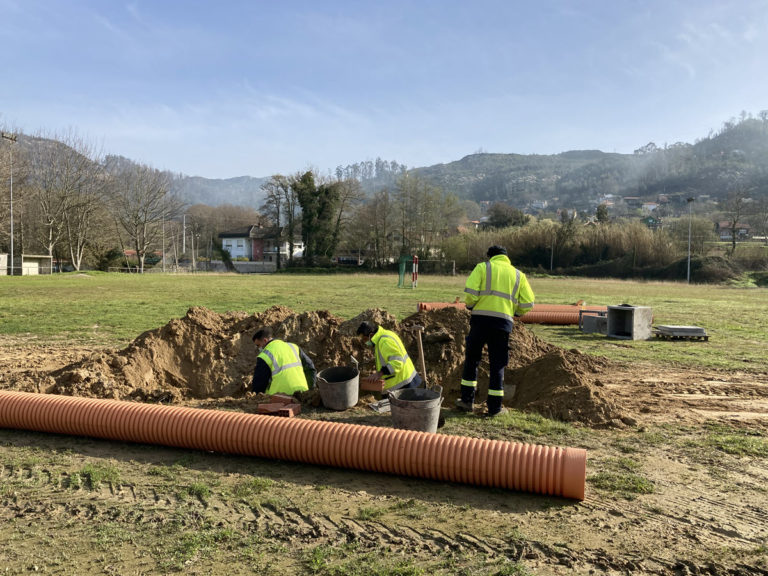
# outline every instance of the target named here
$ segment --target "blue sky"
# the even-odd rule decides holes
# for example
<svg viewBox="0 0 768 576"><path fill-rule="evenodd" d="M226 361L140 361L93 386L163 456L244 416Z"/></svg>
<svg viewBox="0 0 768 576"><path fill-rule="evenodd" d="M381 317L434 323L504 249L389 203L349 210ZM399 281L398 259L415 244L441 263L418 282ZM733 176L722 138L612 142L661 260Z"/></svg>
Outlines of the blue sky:
<svg viewBox="0 0 768 576"><path fill-rule="evenodd" d="M526 2L509 0L266 1L256 0L0 0L0 126L33 134L57 135L73 131L107 153L117 154L167 170L212 178L288 174L311 167L322 171L378 157L414 167L454 161L474 152L550 154L578 148L628 153L647 143L693 142L744 111L755 114L768 108L768 0L603 0Z"/></svg>

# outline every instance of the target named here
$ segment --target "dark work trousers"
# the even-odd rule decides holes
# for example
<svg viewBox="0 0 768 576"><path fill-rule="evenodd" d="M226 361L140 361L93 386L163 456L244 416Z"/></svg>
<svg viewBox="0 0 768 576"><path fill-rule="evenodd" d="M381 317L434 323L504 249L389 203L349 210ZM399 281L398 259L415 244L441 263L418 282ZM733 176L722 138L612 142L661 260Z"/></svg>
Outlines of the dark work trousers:
<svg viewBox="0 0 768 576"><path fill-rule="evenodd" d="M466 351L462 379L468 381L477 381L478 366L481 360L483 347L487 344L489 360L489 389L503 391L504 370L508 364L509 356L509 331L494 328L471 326L466 339ZM489 394L487 400L487 411L492 414L498 412L501 408L503 397ZM461 386L462 401L473 404L476 388L468 386Z"/></svg>

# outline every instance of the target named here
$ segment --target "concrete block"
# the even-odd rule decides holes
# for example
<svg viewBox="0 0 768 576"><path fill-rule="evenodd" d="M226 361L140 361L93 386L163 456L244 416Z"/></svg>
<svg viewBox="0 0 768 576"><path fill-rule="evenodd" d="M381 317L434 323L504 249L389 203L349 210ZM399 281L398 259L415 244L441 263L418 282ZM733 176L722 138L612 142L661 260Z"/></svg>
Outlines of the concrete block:
<svg viewBox="0 0 768 576"><path fill-rule="evenodd" d="M608 320L607 316L583 315L581 319L581 328L584 333L598 333L606 336L608 329Z"/></svg>
<svg viewBox="0 0 768 576"><path fill-rule="evenodd" d="M614 338L634 340L645 340L651 338L652 334L652 309L649 307L625 305L608 306L607 315L607 336Z"/></svg>

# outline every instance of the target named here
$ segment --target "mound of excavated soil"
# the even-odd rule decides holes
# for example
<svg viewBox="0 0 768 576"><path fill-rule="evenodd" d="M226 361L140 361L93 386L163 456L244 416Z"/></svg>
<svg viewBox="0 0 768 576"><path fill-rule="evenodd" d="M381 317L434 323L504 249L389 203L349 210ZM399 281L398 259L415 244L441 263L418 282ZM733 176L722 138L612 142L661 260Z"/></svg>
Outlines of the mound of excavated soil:
<svg viewBox="0 0 768 576"><path fill-rule="evenodd" d="M362 320L372 320L400 334L421 373L416 326L424 327L422 338L427 381L441 385L449 405L459 394L466 336L469 328L469 313L466 309L450 308L419 312L399 322L384 310L372 309L344 322L327 311L296 313L284 307L275 306L260 314L230 313L221 315L200 307L191 308L183 318L173 320L163 327L143 333L123 350L102 352L50 374L43 389L48 393L174 403L192 400L205 400L242 397L248 389L257 354L251 336L261 326L272 326L276 337L298 344L313 360L318 370L334 366L349 365L353 357L359 361L362 374L373 370L373 353L362 345L354 333ZM519 322L510 338L510 361L506 372L507 403L520 409L535 411L549 417L599 426L626 422L615 405L603 395L596 377L607 362L572 351L563 350L540 340ZM488 364L485 358L480 367L478 397L482 400L487 392Z"/></svg>

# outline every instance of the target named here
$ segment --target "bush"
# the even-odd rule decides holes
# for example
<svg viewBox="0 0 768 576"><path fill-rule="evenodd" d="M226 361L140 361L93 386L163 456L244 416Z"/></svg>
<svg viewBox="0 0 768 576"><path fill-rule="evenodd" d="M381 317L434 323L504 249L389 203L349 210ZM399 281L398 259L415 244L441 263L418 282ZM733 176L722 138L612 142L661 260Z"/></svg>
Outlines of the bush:
<svg viewBox="0 0 768 576"><path fill-rule="evenodd" d="M751 277L753 281L757 286L762 287L768 287L768 271L763 272L755 272L751 273Z"/></svg>

